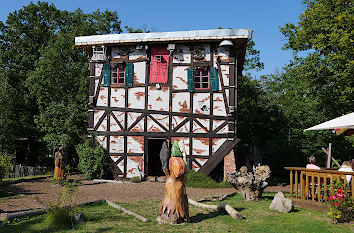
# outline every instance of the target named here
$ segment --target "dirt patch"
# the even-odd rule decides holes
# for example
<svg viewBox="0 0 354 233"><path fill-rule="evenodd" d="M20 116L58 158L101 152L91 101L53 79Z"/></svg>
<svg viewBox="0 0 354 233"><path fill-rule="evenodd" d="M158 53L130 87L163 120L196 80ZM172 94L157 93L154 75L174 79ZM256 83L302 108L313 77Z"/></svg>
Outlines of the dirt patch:
<svg viewBox="0 0 354 233"><path fill-rule="evenodd" d="M136 184L132 183L100 183L92 181L83 181L79 186L78 190L75 197L75 204L105 199L116 202L131 202L148 199L163 199L164 183L156 182L144 182ZM42 208L51 201L56 198L61 189L61 186L52 186L50 183L50 179L44 179L42 180L12 184L4 187L3 189L8 192L12 192L23 195L23 198L8 200L0 203L0 210L6 213L31 209ZM187 193L190 198L196 199L232 193L236 190L232 188L207 189L199 188L187 188Z"/></svg>
<svg viewBox="0 0 354 233"><path fill-rule="evenodd" d="M125 183L101 183L93 181L82 181L76 193L74 204L78 204L86 202L101 200L108 200L116 202L132 202L149 199L162 199L164 191L164 182L159 182ZM17 199L9 199L0 202L0 212L9 213L31 209L44 208L51 201L55 200L61 189L61 186L52 186L50 183L50 179L45 179L6 185L3 189L4 191L19 194L21 198ZM220 188L216 189L196 188L187 188L188 198L197 199L228 194L235 192L235 188ZM292 198L294 205L298 207L316 210L327 210L326 204L308 201ZM265 192L276 192L280 191L285 192L289 192L290 188L289 186L270 186L265 189ZM80 178L77 175L70 178Z"/></svg>

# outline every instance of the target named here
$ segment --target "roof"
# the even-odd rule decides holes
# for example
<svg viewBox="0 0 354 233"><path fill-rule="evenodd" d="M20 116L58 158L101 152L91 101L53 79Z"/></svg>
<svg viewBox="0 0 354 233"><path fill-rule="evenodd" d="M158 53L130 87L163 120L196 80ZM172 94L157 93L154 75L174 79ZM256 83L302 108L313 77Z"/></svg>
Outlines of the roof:
<svg viewBox="0 0 354 233"><path fill-rule="evenodd" d="M320 124L304 130L304 131L311 130L319 130L332 129L345 128L350 129L354 129L354 112L349 114L348 114L331 120Z"/></svg>
<svg viewBox="0 0 354 233"><path fill-rule="evenodd" d="M203 41L222 40L227 39L231 40L236 39L246 39L248 40L252 38L253 29L214 29L210 30L200 30L186 31L164 32L137 33L112 34L100 35L87 36L75 37L75 45L78 46L93 45L116 44L138 43L147 42L158 42L181 41Z"/></svg>

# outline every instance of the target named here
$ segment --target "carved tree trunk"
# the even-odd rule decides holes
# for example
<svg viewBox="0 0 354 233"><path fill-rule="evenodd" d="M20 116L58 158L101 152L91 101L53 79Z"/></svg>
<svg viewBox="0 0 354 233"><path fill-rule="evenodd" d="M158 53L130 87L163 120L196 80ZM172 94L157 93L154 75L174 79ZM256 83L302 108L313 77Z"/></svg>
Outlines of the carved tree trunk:
<svg viewBox="0 0 354 233"><path fill-rule="evenodd" d="M265 187L269 184L265 181L270 177L270 170L268 166L259 166L253 169L253 173L247 172L247 168L245 167L241 167L239 172L229 174L228 172L227 177L228 181L232 184L237 191L239 193L243 196L245 200L252 201L257 201L261 197Z"/></svg>
<svg viewBox="0 0 354 233"><path fill-rule="evenodd" d="M186 165L181 157L171 157L169 160L169 172L165 168L165 172L167 176L165 187L164 197L161 204L159 213L157 219L158 223L163 223L176 224L188 221L189 217L188 200L186 192L185 184L186 170Z"/></svg>

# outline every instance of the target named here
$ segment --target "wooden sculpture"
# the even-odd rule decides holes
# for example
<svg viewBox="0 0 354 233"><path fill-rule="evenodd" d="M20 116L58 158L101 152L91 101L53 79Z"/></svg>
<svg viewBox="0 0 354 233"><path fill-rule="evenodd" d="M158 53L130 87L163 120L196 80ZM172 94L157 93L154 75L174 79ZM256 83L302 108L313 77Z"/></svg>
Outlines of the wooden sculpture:
<svg viewBox="0 0 354 233"><path fill-rule="evenodd" d="M65 161L64 152L62 147L58 147L60 148L55 152L55 165L54 176L55 178L64 177L65 173Z"/></svg>
<svg viewBox="0 0 354 233"><path fill-rule="evenodd" d="M164 197L162 201L157 219L158 223L164 223L175 224L182 223L188 221L189 217L188 200L186 192L185 183L187 172L187 166L185 149L183 143L183 159L182 154L176 139L173 144L171 151L171 156L169 159L169 152L166 141L164 142L160 153L160 158L162 163L162 167L166 176L166 180Z"/></svg>
<svg viewBox="0 0 354 233"><path fill-rule="evenodd" d="M239 193L243 196L245 200L252 201L258 201L262 194L264 190L268 184L267 180L269 179L271 172L269 166L265 165L264 166L258 165L257 167L253 167L253 172L249 172L246 166L241 167L238 172L230 173L227 174L228 183L232 184L237 191Z"/></svg>

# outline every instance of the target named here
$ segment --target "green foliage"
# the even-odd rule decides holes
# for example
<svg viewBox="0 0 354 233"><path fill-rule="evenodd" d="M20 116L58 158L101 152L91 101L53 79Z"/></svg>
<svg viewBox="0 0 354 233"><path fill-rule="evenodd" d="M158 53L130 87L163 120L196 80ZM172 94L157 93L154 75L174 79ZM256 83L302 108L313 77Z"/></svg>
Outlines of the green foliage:
<svg viewBox="0 0 354 233"><path fill-rule="evenodd" d="M133 183L141 183L141 177L137 177L139 176L135 177L133 177L129 180Z"/></svg>
<svg viewBox="0 0 354 233"><path fill-rule="evenodd" d="M218 183L214 180L204 174L196 172L197 171L191 170L190 170L187 175L187 180L186 185L187 187L198 188L231 188L232 186L228 183L226 182Z"/></svg>
<svg viewBox="0 0 354 233"><path fill-rule="evenodd" d="M343 222L351 222L354 218L354 201L353 197L349 196L350 192L350 190L344 184L344 183L336 179L333 185L333 190L328 200L328 205L329 209L328 216L332 219L334 223Z"/></svg>
<svg viewBox="0 0 354 233"><path fill-rule="evenodd" d="M100 146L92 146L89 141L87 141L82 144L77 145L76 147L76 151L79 157L79 161L78 168L80 171L84 173L86 179L100 178L103 176L104 172L103 164L104 154L105 153L102 147Z"/></svg>
<svg viewBox="0 0 354 233"><path fill-rule="evenodd" d="M29 138L29 142L32 146L37 142L41 142L51 150L55 146L63 146L67 148L72 148L80 142L80 136L86 134L85 122L87 118L88 80L87 57L86 52L74 46L74 36L116 33L121 33L120 23L117 12L106 11L102 12L98 10L91 13L85 13L79 9L72 12L57 9L54 5L46 2L38 2L37 4L31 3L19 10L9 14L6 22L0 22L0 127L4 133L0 137L0 148L13 152L16 148L15 138Z"/></svg>
<svg viewBox="0 0 354 233"><path fill-rule="evenodd" d="M55 201L50 202L48 207L46 220L48 227L69 227L74 225L74 212L75 210L73 206L73 195L77 189L76 182L69 182L67 179L62 182L63 187Z"/></svg>
<svg viewBox="0 0 354 233"><path fill-rule="evenodd" d="M11 165L12 155L9 154L5 152L0 152L0 181L1 183L3 179L6 174L10 169L12 164Z"/></svg>
<svg viewBox="0 0 354 233"><path fill-rule="evenodd" d="M262 81L265 90L269 93L273 93L278 103L279 111L283 114L285 121L281 122L286 141L294 157L299 156L297 163L303 165L307 156L315 155L320 165L324 165L324 157L321 148L331 142L334 146L332 152L337 159L347 159L353 151L352 140L344 135L338 136L329 131L317 131L303 132L304 129L351 112L354 108L353 96L354 88L354 64L353 60L354 49L352 45L354 21L352 2L348 0L331 1L327 0L304 0L306 10L300 15L298 26L290 22L280 29L287 41L284 48L294 51L294 59L284 67L282 72L264 77ZM297 56L300 51L305 52L306 56ZM297 165L291 163L287 165Z"/></svg>
<svg viewBox="0 0 354 233"><path fill-rule="evenodd" d="M60 229L56 231L65 232L179 232L242 232L338 232L345 233L353 232L354 228L353 224L333 224L329 223L328 218L324 212L297 208L295 212L285 214L269 210L269 206L275 194L265 193L265 198L256 203L243 201L243 198L238 194L223 201L214 202L209 204L219 205L223 202L232 206L242 213L246 218L246 220L236 221L227 214L222 214L193 206L189 206L190 219L189 223L175 225L163 224L157 224L154 220L159 209L161 200L145 200L136 202L122 203L118 203L123 207L141 215L151 220L145 223L130 215L125 214L113 208L105 203L99 203L78 208L79 212L84 214L87 221L87 224L79 224L75 225L75 229ZM45 216L43 215L12 221L5 225L0 227L0 233L17 232L22 232L26 230L29 232L53 232L53 229L48 229L44 221Z"/></svg>

